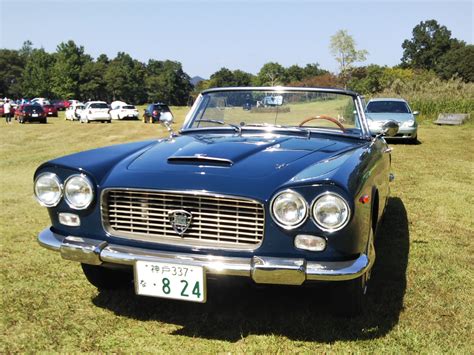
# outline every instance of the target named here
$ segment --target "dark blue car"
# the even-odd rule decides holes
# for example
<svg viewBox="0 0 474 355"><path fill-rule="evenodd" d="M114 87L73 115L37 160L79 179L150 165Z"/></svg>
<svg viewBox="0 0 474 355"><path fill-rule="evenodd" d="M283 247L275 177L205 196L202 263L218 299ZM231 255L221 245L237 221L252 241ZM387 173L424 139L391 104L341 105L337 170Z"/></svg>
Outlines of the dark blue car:
<svg viewBox="0 0 474 355"><path fill-rule="evenodd" d="M348 314L356 314L362 310L372 266L375 260L374 236L388 199L390 175L390 151L382 135L371 136L365 115L363 101L355 92L337 89L272 87L268 88L227 88L206 90L197 99L179 132L171 132L169 138L112 146L79 153L49 161L39 167L34 175L35 194L40 204L48 208L52 225L39 234L39 244L60 253L63 258L81 263L87 279L100 290L135 284L136 294L199 302L206 302L206 280L234 277L249 279L258 284L297 285L315 282L337 282L341 287L339 309ZM278 104L263 109L255 104L274 96ZM399 127L393 122L386 122L383 134L394 135ZM170 117L161 121L169 126Z"/></svg>

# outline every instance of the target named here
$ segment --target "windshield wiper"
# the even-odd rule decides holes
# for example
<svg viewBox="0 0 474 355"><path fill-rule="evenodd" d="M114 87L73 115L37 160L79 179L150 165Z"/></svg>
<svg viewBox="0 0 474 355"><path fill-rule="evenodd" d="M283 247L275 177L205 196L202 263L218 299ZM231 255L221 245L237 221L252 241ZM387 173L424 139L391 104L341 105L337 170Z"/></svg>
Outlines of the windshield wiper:
<svg viewBox="0 0 474 355"><path fill-rule="evenodd" d="M240 126L219 120L209 119L201 119L196 121L194 121L199 123L202 122L216 123L222 125L227 125L235 129L235 131L241 134L242 129Z"/></svg>

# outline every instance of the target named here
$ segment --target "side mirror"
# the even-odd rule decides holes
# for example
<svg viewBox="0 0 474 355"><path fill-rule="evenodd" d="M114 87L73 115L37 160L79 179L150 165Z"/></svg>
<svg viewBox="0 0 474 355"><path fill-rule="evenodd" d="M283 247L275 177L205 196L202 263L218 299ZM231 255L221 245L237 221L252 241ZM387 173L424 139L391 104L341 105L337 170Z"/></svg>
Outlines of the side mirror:
<svg viewBox="0 0 474 355"><path fill-rule="evenodd" d="M419 115L421 113L418 111L414 111L413 114L415 116Z"/></svg>
<svg viewBox="0 0 474 355"><path fill-rule="evenodd" d="M398 132L399 130L399 126L397 122L393 121L388 121L384 123L382 127L382 134L385 136L391 137L395 136Z"/></svg>

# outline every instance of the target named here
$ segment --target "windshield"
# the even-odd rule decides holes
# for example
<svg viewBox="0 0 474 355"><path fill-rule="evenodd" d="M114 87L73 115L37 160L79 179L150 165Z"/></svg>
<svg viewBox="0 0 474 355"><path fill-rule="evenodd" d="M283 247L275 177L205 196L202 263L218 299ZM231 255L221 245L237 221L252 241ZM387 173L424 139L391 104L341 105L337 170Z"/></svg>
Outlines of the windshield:
<svg viewBox="0 0 474 355"><path fill-rule="evenodd" d="M366 112L371 113L411 113L406 103L402 101L371 101L367 106Z"/></svg>
<svg viewBox="0 0 474 355"><path fill-rule="evenodd" d="M105 103L93 103L88 107L96 109L107 109L108 107L109 106Z"/></svg>
<svg viewBox="0 0 474 355"><path fill-rule="evenodd" d="M43 112L43 108L41 106L37 105L29 105L24 107L24 112L29 113L39 113Z"/></svg>
<svg viewBox="0 0 474 355"><path fill-rule="evenodd" d="M297 91L253 90L246 90L209 92L203 94L202 99L195 111L188 128L199 128L233 126L241 129L245 127L258 126L296 127L301 125L305 128L319 128L353 134L360 134L358 117L354 97L348 94L318 91Z"/></svg>
<svg viewBox="0 0 474 355"><path fill-rule="evenodd" d="M135 109L135 107L131 105L126 105L121 107L123 108L121 109Z"/></svg>

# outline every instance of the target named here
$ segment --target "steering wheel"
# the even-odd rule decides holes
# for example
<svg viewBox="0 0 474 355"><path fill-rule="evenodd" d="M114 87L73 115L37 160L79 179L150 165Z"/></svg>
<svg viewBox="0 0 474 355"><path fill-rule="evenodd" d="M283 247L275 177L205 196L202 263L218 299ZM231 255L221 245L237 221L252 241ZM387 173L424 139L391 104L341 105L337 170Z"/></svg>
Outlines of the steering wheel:
<svg viewBox="0 0 474 355"><path fill-rule="evenodd" d="M299 127L301 127L306 123L313 120L321 119L329 121L337 125L342 131L344 133L346 132L346 128L336 119L332 117L325 115L318 115L320 116L310 117L309 117L303 120L299 125Z"/></svg>

